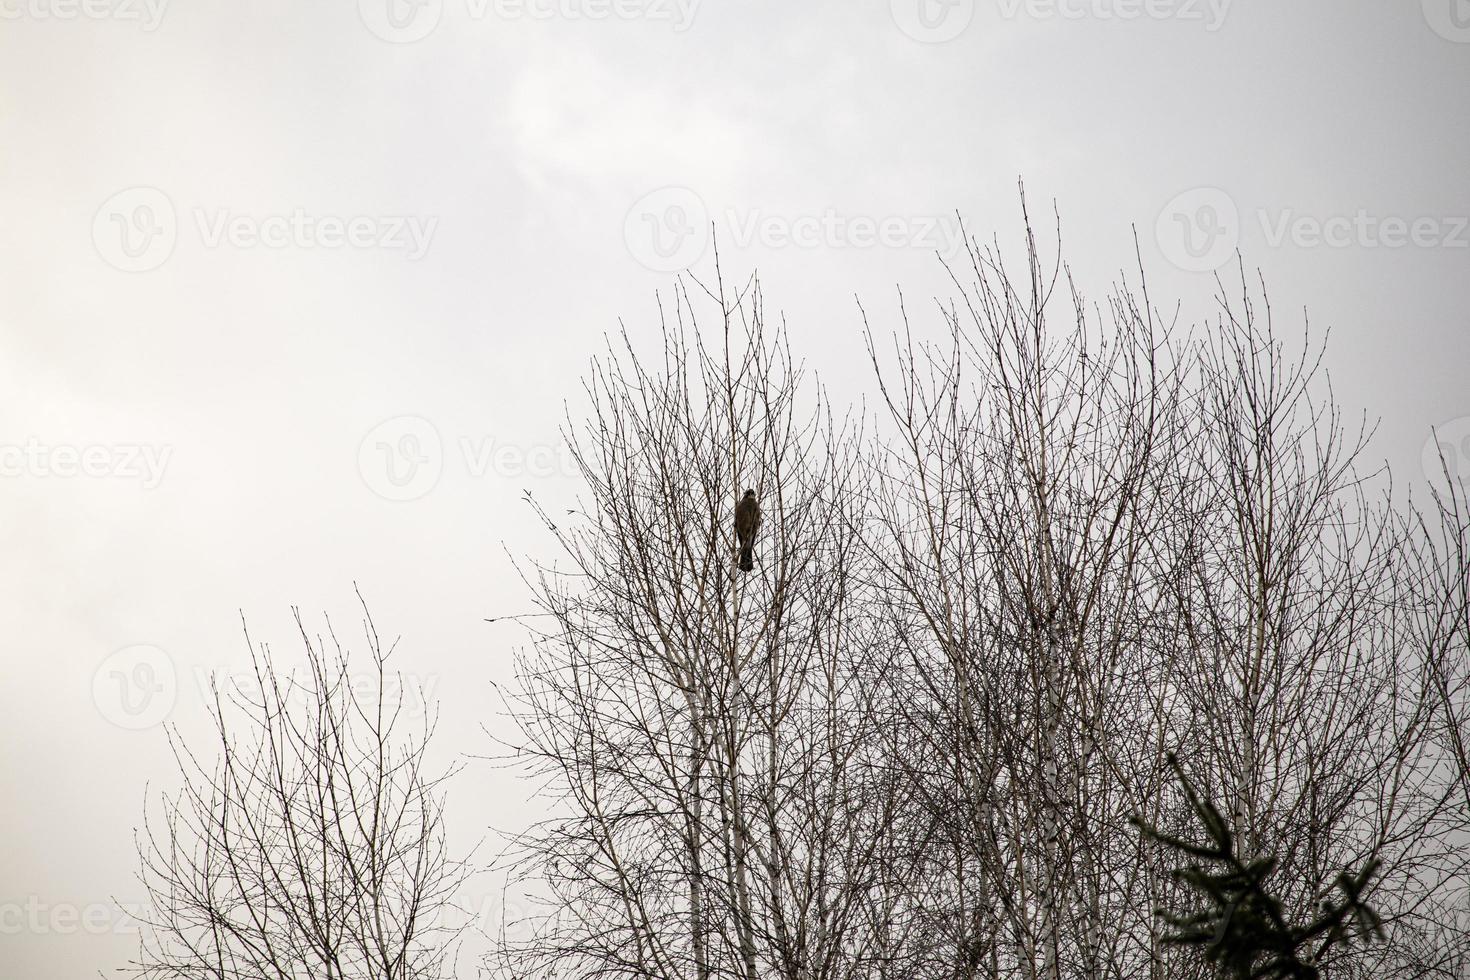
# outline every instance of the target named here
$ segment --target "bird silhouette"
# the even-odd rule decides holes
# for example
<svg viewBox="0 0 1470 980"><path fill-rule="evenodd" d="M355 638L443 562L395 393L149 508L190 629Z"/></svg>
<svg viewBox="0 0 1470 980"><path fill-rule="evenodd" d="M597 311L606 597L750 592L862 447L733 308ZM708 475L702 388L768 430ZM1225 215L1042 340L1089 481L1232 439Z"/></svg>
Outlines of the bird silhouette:
<svg viewBox="0 0 1470 980"><path fill-rule="evenodd" d="M746 572L753 571L753 545L761 520L761 511L756 498L756 491L748 488L735 510L735 529L739 552L739 569Z"/></svg>

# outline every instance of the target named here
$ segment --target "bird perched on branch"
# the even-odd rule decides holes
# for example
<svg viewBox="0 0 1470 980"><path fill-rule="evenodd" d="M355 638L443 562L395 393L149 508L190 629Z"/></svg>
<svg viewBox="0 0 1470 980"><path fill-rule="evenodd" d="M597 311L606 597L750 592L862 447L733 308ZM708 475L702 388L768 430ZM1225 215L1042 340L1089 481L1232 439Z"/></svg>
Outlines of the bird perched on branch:
<svg viewBox="0 0 1470 980"><path fill-rule="evenodd" d="M739 569L746 572L753 570L753 543L761 521L761 511L757 502L755 489L747 489L735 510L735 529L739 552Z"/></svg>

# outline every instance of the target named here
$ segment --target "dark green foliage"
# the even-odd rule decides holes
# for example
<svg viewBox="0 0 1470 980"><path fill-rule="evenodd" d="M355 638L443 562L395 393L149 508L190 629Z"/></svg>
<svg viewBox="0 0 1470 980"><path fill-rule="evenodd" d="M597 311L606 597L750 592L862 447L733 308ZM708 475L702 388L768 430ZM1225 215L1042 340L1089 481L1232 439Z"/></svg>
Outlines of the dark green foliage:
<svg viewBox="0 0 1470 980"><path fill-rule="evenodd" d="M1314 980L1320 975L1317 966L1331 947L1355 937L1382 937L1381 920L1361 898L1379 863L1374 858L1357 874L1344 872L1335 880L1341 901L1323 900L1318 917L1303 926L1288 923L1282 902L1265 885L1277 864L1277 857L1266 857L1246 862L1236 854L1233 833L1215 806L1195 790L1172 753L1167 757L1182 785L1189 804L1209 836L1210 844L1196 844L1162 833L1135 816L1132 821L1146 837L1196 860L1174 871L1175 877L1203 896L1207 903L1197 911L1182 913L1160 908L1155 912L1173 931L1164 942L1196 949L1226 977L1235 980Z"/></svg>

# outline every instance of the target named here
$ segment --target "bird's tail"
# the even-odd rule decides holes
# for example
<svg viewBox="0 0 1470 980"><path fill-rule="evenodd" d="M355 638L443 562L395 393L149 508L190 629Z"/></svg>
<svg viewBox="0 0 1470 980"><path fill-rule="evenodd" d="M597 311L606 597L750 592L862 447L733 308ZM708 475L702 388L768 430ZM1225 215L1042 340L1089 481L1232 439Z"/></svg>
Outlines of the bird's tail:
<svg viewBox="0 0 1470 980"><path fill-rule="evenodd" d="M740 549L738 568L743 571L748 572L753 570L753 547L747 544Z"/></svg>

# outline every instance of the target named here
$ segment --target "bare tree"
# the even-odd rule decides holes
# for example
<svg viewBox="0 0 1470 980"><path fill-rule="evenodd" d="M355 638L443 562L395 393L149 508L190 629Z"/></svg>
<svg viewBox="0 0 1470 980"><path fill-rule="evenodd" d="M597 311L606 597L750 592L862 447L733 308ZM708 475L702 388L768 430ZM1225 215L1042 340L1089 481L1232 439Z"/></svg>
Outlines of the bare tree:
<svg viewBox="0 0 1470 980"><path fill-rule="evenodd" d="M1306 966L1334 977L1439 977L1464 961L1470 815L1467 518L1453 494L1425 514L1376 485L1362 465L1369 430L1346 426L1320 370L1321 346L1278 337L1263 287L1219 285L1219 315L1193 332L1158 312L1141 275L1090 304L1059 260L1044 262L1027 217L1023 272L973 241L936 343L922 340L899 296L902 326L890 348L862 313L880 397L876 421L833 412L764 315L758 286L680 285L653 364L625 340L592 370L587 424L571 434L589 498L566 519L539 511L562 554L525 570L548 626L536 632L506 701L521 730L505 756L538 777L551 815L517 840L512 869L547 898L529 936L493 961L510 976L1024 978L1031 980L1208 977L1212 966L1165 943L1153 911L1188 897L1131 820L1177 837L1195 816L1165 760L1176 751L1191 780L1226 809L1233 857L1274 856L1285 922L1311 922L1343 872L1377 867L1364 898L1383 919L1383 943L1321 947ZM745 486L756 487L765 516L753 574L735 572L733 510Z"/></svg>
<svg viewBox="0 0 1470 980"><path fill-rule="evenodd" d="M889 424L881 463L882 494L872 548L886 569L888 615L910 658L894 700L911 708L902 738L920 734L938 765L912 768L918 792L950 846L933 852L927 881L948 881L944 894L926 901L938 938L950 950L945 976L1129 976L1123 964L1158 960L1149 922L1156 887L1137 841L1127 836L1128 815L1157 806L1167 779L1160 754L1176 699L1161 638L1168 633L1165 542L1175 521L1170 464L1183 439L1183 380L1148 309L1122 289L1110 302L1110 322L1099 330L1075 289L1067 297L1066 327L1047 322L1063 270L1045 270L1027 224L1026 276L1013 277L995 252L971 248L972 285L954 277L964 305L943 309L948 345L918 344L906 328L894 350L892 370L868 333Z"/></svg>
<svg viewBox="0 0 1470 980"><path fill-rule="evenodd" d="M546 783L551 816L521 839L517 871L549 889L552 906L530 941L505 950L497 965L512 975L820 978L861 976L894 969L903 946L891 828L898 818L900 784L886 773L880 717L869 700L889 662L856 529L867 497L859 431L832 415L789 352L784 333L765 326L757 282L730 298L721 284L693 295L681 284L658 362L649 366L627 342L593 367L589 424L569 437L591 496L575 525L546 521L564 551L565 565L536 567L532 584L552 624L519 661L519 689L509 700L523 739L510 749ZM745 486L758 490L763 516L754 573L737 572L733 512ZM708 306L717 322L703 328L695 310Z"/></svg>
<svg viewBox="0 0 1470 980"><path fill-rule="evenodd" d="M1229 801L1232 830L1251 854L1279 854L1288 900L1309 911L1343 870L1384 862L1373 893L1390 941L1375 950L1341 948L1337 975L1377 976L1409 941L1438 932L1450 946L1464 941L1445 915L1468 870L1455 842L1466 833L1465 811L1450 805L1442 733L1454 705L1465 711L1464 681L1433 682L1465 614L1465 592L1424 547L1414 510L1368 492L1357 465L1367 436L1350 437L1317 371L1320 354L1308 345L1293 359L1272 328L1269 305L1244 287L1233 301L1221 286L1221 316L1202 336L1181 336L1149 305L1147 289L1117 288L1100 320L1059 264L1045 268L1027 222L1026 275L1012 276L995 249L970 248L972 284L954 278L964 305L944 310L949 346L916 346L905 329L890 374L874 351L893 434L887 445L876 552L890 572L890 616L913 660L900 697L946 767L920 770L920 797L957 842L934 876L950 880L949 901L932 905L954 952L955 973L1046 978L1176 976L1189 965L1165 960L1149 915L1177 886L1126 829L1130 815L1179 830L1189 813L1165 779L1164 756L1175 749L1209 792Z"/></svg>
<svg viewBox="0 0 1470 980"><path fill-rule="evenodd" d="M388 670L392 647L385 649L363 604L367 665L357 670L327 623L331 649L311 637L293 609L306 656L306 677L280 673L267 645L250 642L252 680L238 685L210 680L216 755L192 749L175 727L168 734L184 785L176 795L161 798L161 818L147 818L139 839L140 877L153 908L131 975L152 980L436 980L445 974L458 928L450 919L452 896L467 874L466 866L448 858L441 815L441 776L424 772L425 751L436 717L426 704L423 718L410 718L403 677Z"/></svg>

